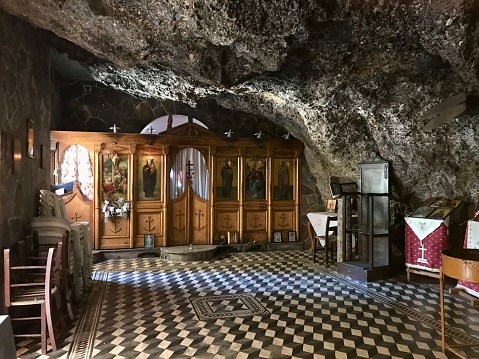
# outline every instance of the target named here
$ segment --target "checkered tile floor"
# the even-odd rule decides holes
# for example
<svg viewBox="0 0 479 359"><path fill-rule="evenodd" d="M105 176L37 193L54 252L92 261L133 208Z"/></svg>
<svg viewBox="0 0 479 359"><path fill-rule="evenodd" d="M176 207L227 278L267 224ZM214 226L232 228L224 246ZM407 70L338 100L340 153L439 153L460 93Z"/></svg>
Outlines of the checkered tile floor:
<svg viewBox="0 0 479 359"><path fill-rule="evenodd" d="M28 342L20 343L18 353L25 358L275 358L455 358L452 354L441 354L439 288L437 281L407 283L397 280L363 283L350 280L319 264L312 264L307 252L259 252L255 253L236 253L226 258L205 262L176 263L156 258L112 260L96 265L92 290L76 323L62 349L48 355L38 355L39 346ZM462 297L446 294L447 334L448 342L467 343L479 343L479 310L474 308ZM479 358L479 351L467 350L466 357Z"/></svg>

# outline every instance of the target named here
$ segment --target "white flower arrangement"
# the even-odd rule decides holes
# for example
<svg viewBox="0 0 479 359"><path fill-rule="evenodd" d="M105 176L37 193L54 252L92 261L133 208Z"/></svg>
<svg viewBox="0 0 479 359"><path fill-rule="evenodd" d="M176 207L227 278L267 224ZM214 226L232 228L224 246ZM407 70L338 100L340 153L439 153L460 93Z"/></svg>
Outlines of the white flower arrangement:
<svg viewBox="0 0 479 359"><path fill-rule="evenodd" d="M102 210L105 220L105 224L110 217L114 217L127 218L129 212L131 208L131 201L127 201L122 198L114 200L105 200L103 203Z"/></svg>

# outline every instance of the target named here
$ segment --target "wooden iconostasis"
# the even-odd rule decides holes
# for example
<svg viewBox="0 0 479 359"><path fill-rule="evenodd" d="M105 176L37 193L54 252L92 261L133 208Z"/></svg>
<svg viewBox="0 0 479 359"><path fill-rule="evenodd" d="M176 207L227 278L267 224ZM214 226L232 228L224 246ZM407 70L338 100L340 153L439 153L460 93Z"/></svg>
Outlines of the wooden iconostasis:
<svg viewBox="0 0 479 359"><path fill-rule="evenodd" d="M300 160L304 145L296 139L252 139L223 137L195 124L188 123L156 135L51 131L52 167L52 185L76 181L83 200L65 203L71 221L85 221L90 223L92 246L96 249L110 249L172 246L195 244L217 244L229 241L244 242L267 242L275 240L289 241L293 231L298 239L300 224L299 218Z"/></svg>

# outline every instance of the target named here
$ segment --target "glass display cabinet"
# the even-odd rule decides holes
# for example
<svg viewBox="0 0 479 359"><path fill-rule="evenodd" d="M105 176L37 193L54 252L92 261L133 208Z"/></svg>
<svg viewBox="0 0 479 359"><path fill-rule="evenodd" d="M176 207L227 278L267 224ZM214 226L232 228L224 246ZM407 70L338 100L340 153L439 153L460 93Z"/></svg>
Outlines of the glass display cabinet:
<svg viewBox="0 0 479 359"><path fill-rule="evenodd" d="M338 263L338 272L360 281L373 281L389 277L390 244L389 235L389 162L381 160L363 162L359 164L358 193L345 193L342 197L343 202L342 261ZM357 218L355 218L354 213L351 209L351 202L357 199Z"/></svg>

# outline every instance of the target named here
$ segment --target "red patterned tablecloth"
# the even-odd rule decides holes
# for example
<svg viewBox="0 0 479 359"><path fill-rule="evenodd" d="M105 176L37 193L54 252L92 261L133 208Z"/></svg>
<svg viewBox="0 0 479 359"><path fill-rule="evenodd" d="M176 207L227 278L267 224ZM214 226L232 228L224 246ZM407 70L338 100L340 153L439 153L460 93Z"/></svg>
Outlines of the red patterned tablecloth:
<svg viewBox="0 0 479 359"><path fill-rule="evenodd" d="M464 242L464 248L469 249L479 249L479 222L475 221L468 221ZM468 293L476 297L479 297L479 283L474 283L458 280L457 288L463 289Z"/></svg>
<svg viewBox="0 0 479 359"><path fill-rule="evenodd" d="M441 266L442 260L441 252L448 247L449 241L448 229L449 223L449 218L442 220L410 217L406 217L405 233L406 247L406 266L411 268L420 269L433 272L439 272Z"/></svg>

